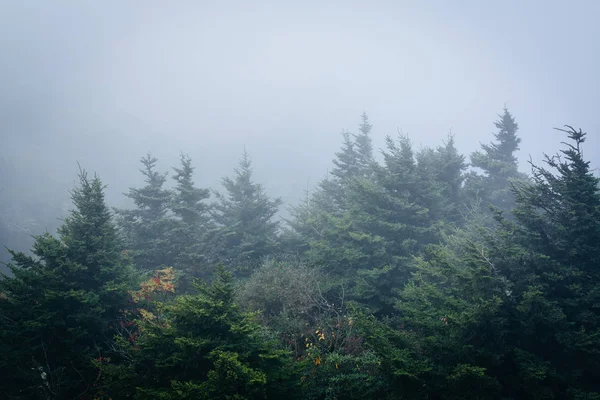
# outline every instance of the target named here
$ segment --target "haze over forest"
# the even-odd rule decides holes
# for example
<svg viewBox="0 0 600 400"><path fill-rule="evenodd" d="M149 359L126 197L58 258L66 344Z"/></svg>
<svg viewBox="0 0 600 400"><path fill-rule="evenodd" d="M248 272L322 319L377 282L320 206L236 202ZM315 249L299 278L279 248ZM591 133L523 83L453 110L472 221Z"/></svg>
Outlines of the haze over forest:
<svg viewBox="0 0 600 400"><path fill-rule="evenodd" d="M0 278L0 340L0 373L11 373L11 384L0 384L0 398L113 398L121 390L125 398L226 398L211 374L226 364L239 366L240 398L286 398L297 389L299 398L399 398L538 398L600 399L600 388L593 378L600 328L597 306L597 278L600 199L598 191L600 75L600 3L593 1L458 1L294 2L112 1L0 1L0 271L9 274ZM151 353L157 348L173 349L196 334L211 355L186 376L196 353ZM188 331L188 305L229 333L207 346L216 330ZM64 332L49 323L71 299L71 289L82 291L80 303L65 315ZM109 335L117 320L129 335L134 352ZM166 372L159 363L147 368L141 353L179 365ZM264 365L241 351L246 344L275 364ZM537 326L525 311L535 300L543 317ZM48 336L60 344L75 343L67 352L48 348ZM544 163L545 156L562 152L564 164ZM147 308L128 309L138 296L146 296ZM20 349L20 336L30 341L32 355ZM69 325L73 314L85 322L74 328ZM324 326L336 326L326 340ZM245 312L263 312L253 321ZM195 287L196 278L213 285Z"/></svg>
<svg viewBox="0 0 600 400"><path fill-rule="evenodd" d="M109 186L106 199L114 207L128 204L122 193L142 182L138 160L149 151L159 158L159 167L165 171L176 165L180 151L188 153L197 167L197 184L218 188L221 178L229 174L245 146L255 162L256 176L272 196L281 196L287 205L297 203L306 189L324 177L340 144L342 130L356 131L362 112L366 110L373 125L374 147L382 148L384 136L402 130L419 145L436 145L452 130L459 149L466 155L491 138L494 118L506 104L518 119L522 141L519 157L524 172L529 154L538 161L542 152L555 153L560 136L551 129L569 123L596 133L600 125L594 117L600 94L599 63L595 41L600 31L594 19L600 10L597 2L519 1L497 2L460 1L460 5L437 1L423 3L377 2L369 6L356 3L224 2L180 2L166 7L163 2L83 2L3 2L1 15L0 118L3 141L0 150L2 197L23 216L34 215L40 227L54 228L56 209L64 211L79 163L85 168L98 173ZM600 164L592 149L600 148L597 135L590 134L588 149L594 168Z"/></svg>

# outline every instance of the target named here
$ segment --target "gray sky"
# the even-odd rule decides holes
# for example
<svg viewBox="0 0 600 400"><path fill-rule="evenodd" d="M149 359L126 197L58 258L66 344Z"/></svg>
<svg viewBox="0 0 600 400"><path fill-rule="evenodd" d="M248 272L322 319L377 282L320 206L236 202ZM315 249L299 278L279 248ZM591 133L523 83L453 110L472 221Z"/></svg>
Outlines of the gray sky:
<svg viewBox="0 0 600 400"><path fill-rule="evenodd" d="M90 171L97 171L109 187L109 200L113 205L123 201L120 193L140 182L138 159L149 150L161 159L161 167L174 166L181 149L194 158L200 184L216 186L221 176L229 175L245 145L253 157L257 176L272 194L282 196L287 203L297 201L308 183L322 179L339 144L341 129L355 130L364 109L371 119L376 146L382 146L384 134L395 134L398 127L411 136L417 144L438 145L451 128L464 154L491 140L494 120L506 102L520 126L523 160L531 153L538 160L542 152L555 152L563 136L551 129L568 123L589 132L587 154L597 168L600 124L595 117L600 98L600 26L596 23L600 10L599 1L397 1L350 2L316 1L231 2L227 1L0 1L0 130L2 137L0 157L24 178L61 191L72 186L79 162ZM13 190L4 177L3 191Z"/></svg>

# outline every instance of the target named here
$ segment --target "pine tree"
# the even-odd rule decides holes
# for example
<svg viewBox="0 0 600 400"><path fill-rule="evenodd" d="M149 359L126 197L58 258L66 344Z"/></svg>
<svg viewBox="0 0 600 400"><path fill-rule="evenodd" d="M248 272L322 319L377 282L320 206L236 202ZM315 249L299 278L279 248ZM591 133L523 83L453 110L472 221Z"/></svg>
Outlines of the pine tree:
<svg viewBox="0 0 600 400"><path fill-rule="evenodd" d="M352 205L348 203L351 187L357 179L370 177L374 174L375 161L373 155L372 141L370 134L372 127L366 113L362 114L358 135L347 132L342 132L343 140L340 151L336 153L336 157L333 161L334 167L327 177L322 180L314 192L307 195L303 203L291 209L293 219L288 222L293 230L303 239L303 243L296 243L297 246L306 250L310 247L309 242L317 242L323 238L323 232L336 225L335 218L342 218Z"/></svg>
<svg viewBox="0 0 600 400"><path fill-rule="evenodd" d="M514 153L519 150L520 139L517 135L518 125L510 112L505 108L503 113L495 123L498 132L494 134L495 142L481 145L482 151L478 151L471 154L471 165L482 170L483 174L470 173L466 182L466 188L472 198L481 197L486 203L504 211L511 210L514 205L514 196L511 191L511 182L522 180L526 180L526 176L518 171L518 161Z"/></svg>
<svg viewBox="0 0 600 400"><path fill-rule="evenodd" d="M141 159L144 168L140 170L145 177L146 186L138 189L132 187L126 195L133 200L136 208L131 210L117 209L118 222L127 239L127 245L133 256L137 267L141 270L151 271L162 265L173 265L177 254L173 254L169 241L169 235L173 225L172 220L167 214L168 208L172 203L172 193L163 188L167 173L160 173L155 170L157 158L149 154Z"/></svg>
<svg viewBox="0 0 600 400"><path fill-rule="evenodd" d="M372 140L371 136L372 124L370 124L367 114L364 112L361 117L361 123L359 126L359 133L353 136L357 155L358 176L365 178L369 178L371 176L372 168L374 161Z"/></svg>
<svg viewBox="0 0 600 400"><path fill-rule="evenodd" d="M264 398L267 393L277 397L275 381L277 376L283 375L283 363L286 352L276 349L274 343L262 334L254 315L242 312L234 301L234 287L231 274L219 266L216 278L211 285L201 282L195 282L196 293L177 297L172 303L160 303L155 306L162 311L163 317L144 312L139 323L140 330L132 348L125 340L122 350L127 355L121 365L106 363L100 366L104 374L107 397L128 395L138 399L213 399L218 398L245 399Z"/></svg>
<svg viewBox="0 0 600 400"><path fill-rule="evenodd" d="M336 153L336 157L333 161L334 167L330 173L330 177L323 180L319 185L320 196L324 201L324 196L327 196L329 202L336 212L342 212L347 208L346 201L348 193L348 187L354 179L363 178L368 178L372 176L374 160L373 154L372 141L370 134L372 127L369 121L366 113L363 113L359 127L359 134L352 134L346 131L342 133L343 139L342 147L340 151Z"/></svg>
<svg viewBox="0 0 600 400"><path fill-rule="evenodd" d="M461 210L464 205L465 200L462 186L465 178L464 174L467 167L464 156L458 152L453 135L449 135L443 145L437 147L432 155L432 175L436 184L439 185L441 201L435 206L440 208L437 212L440 219L453 223L459 223L463 220Z"/></svg>
<svg viewBox="0 0 600 400"><path fill-rule="evenodd" d="M214 205L215 211L213 216L218 226L215 232L214 239L215 247L218 247L220 261L227 265L236 268L240 274L246 274L258 265L263 257L273 253L278 248L278 240L279 222L274 220L275 216L282 201L278 198L271 199L260 184L254 182L252 178L253 171L249 154L244 150L234 178L225 177L222 182L227 194L215 193L219 203Z"/></svg>
<svg viewBox="0 0 600 400"><path fill-rule="evenodd" d="M462 242L461 252L456 254L449 247L436 245L428 247L423 257L419 257L413 277L401 290L396 306L399 314L397 323L404 332L414 335L418 344L412 356L416 360L424 360L426 368L422 368L415 377L421 381L425 394L423 398L458 399L503 399L498 377L500 355L507 351L504 339L508 326L502 307L507 298L508 284L497 272L487 257L486 253L469 242Z"/></svg>
<svg viewBox="0 0 600 400"><path fill-rule="evenodd" d="M176 265L178 269L185 272L188 277L199 277L204 274L202 270L210 261L210 256L206 247L207 234L212 228L209 205L205 202L210 196L210 190L195 187L193 180L194 169L189 156L181 154L180 158L181 164L180 168L172 168L176 171L173 178L177 183L173 191L170 208L176 219L169 236L172 248L171 253L176 255Z"/></svg>
<svg viewBox="0 0 600 400"><path fill-rule="evenodd" d="M439 237L439 228L433 212L428 208L433 205L430 200L438 195L429 179L425 180L419 176L419 166L415 157L410 140L407 136L401 134L396 142L390 137L386 138L386 149L383 153L384 165L375 168L374 180L366 179L357 180L353 188L353 198L356 212L351 216L354 226L360 226L360 236L362 246L352 245L355 252L362 248L367 258L360 267L357 291L358 297L365 300L373 307L373 311L390 312L393 292L405 282L409 275L411 259L420 252L424 245L431 243Z"/></svg>
<svg viewBox="0 0 600 400"><path fill-rule="evenodd" d="M80 185L71 192L74 208L59 230L59 239L47 234L36 237L33 249L34 257L12 251L13 261L9 266L13 276L0 279L0 292L5 295L0 301L0 337L2 353L0 359L1 391L15 398L75 398L90 391L96 373L91 367L91 359L100 352L112 334L111 324L115 324L120 316L120 309L127 307L128 291L134 280L133 269L126 256L116 227L112 221L110 212L104 201L104 187L98 177L90 179L83 170L79 175Z"/></svg>
<svg viewBox="0 0 600 400"><path fill-rule="evenodd" d="M522 397L538 398L543 395L559 398L592 398L600 396L600 386L593 373L600 367L600 358L597 351L600 346L600 270L600 196L598 192L600 179L594 176L583 156L582 146L586 134L569 127L566 131L571 142L560 156L546 157L545 161L550 169L533 165L533 182L516 185L514 189L517 204L514 214L516 221L513 223L499 217L501 228L494 242L498 267L514 284L515 308L513 312L515 328L512 361L519 372L519 380L511 383L511 389Z"/></svg>

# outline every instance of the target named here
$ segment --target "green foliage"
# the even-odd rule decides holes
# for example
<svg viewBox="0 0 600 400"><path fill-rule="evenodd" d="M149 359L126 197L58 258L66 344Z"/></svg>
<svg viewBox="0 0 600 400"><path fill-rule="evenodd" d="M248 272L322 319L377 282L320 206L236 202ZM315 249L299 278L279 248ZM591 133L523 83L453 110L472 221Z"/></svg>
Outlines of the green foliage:
<svg viewBox="0 0 600 400"><path fill-rule="evenodd" d="M173 225L168 234L169 239L170 251L175 257L174 264L178 270L185 273L185 283L195 278L208 276L206 269L210 264L213 257L207 244L208 240L207 235L214 229L213 222L210 216L210 206L205 202L210 196L210 190L195 187L193 180L194 169L189 156L181 154L180 159L182 165L178 168L173 168L175 172L173 178L176 182L169 207L175 218Z"/></svg>
<svg viewBox="0 0 600 400"><path fill-rule="evenodd" d="M108 380L103 383L109 388L118 388L123 393L130 393L137 399L161 398L168 399L191 398L262 398L271 390L276 390L275 382L267 381L267 372L272 379L281 373L285 352L277 349L274 343L263 334L253 314L242 312L235 303L231 274L220 268L217 272L217 278L210 286L205 283L195 283L197 293L177 297L173 303L155 305L163 310L163 318L148 318L138 321L141 329L133 347L123 343L122 352L126 353L121 366L105 366L107 370L115 369L124 370L123 375L128 376L128 382L119 382L119 387Z"/></svg>
<svg viewBox="0 0 600 400"><path fill-rule="evenodd" d="M364 114L357 134L345 133L331 172L293 213L283 236L274 218L282 201L269 198L262 186L253 182L250 159L245 152L233 178L222 179L226 194L217 194L217 204L208 205L209 191L195 187L191 159L184 155L175 171L173 191L165 189L166 174L155 172L155 157L142 158L147 186L128 192L137 209L118 211L120 227L129 242L124 246L105 202L102 182L81 172L79 186L72 192L74 207L55 237L49 234L36 236L31 255L12 251L11 276L0 279L0 393L8 398L181 399L499 399L599 399L600 337L600 181L583 157L584 133L567 126L568 141L560 155L545 158L545 166L532 165L531 180L518 172L515 155L520 142L514 117L506 110L497 122L496 140L471 156L472 165L482 172L465 175L465 159L457 150L452 136L440 146L414 151L409 137L387 138L381 161L374 160L369 118ZM134 292L133 259L142 270L153 270ZM213 275L211 266L225 260L240 279L220 266Z"/></svg>
<svg viewBox="0 0 600 400"><path fill-rule="evenodd" d="M461 223L463 219L461 212L465 200L462 187L464 179L464 174L466 167L465 158L455 146L454 136L449 135L447 140L442 145L435 148L425 148L416 154L417 165L416 176L421 183L425 183L428 189L423 192L421 203L427 207L435 220L443 221L449 223Z"/></svg>
<svg viewBox="0 0 600 400"><path fill-rule="evenodd" d="M126 196L134 201L136 208L130 210L122 209L116 209L119 224L124 233L127 240L127 246L130 250L137 267L143 271L151 271L162 265L173 265L176 256L171 250L171 246L169 242L169 233L173 226L172 220L167 215L168 209L172 202L172 193L163 188L167 173L160 173L155 170L158 159L149 154L141 159L144 168L139 171L145 176L146 187L138 188L131 188Z"/></svg>
<svg viewBox="0 0 600 400"><path fill-rule="evenodd" d="M252 165L248 153L244 151L238 166L235 170L236 178L224 178L222 182L227 194L215 193L219 203L214 206L216 211L213 216L218 226L214 233L213 242L218 252L218 259L222 262L233 267L241 275L249 275L253 269L259 265L262 258L273 253L278 247L278 240L279 222L273 219L282 203L280 198L270 199L261 185L253 182L252 177Z"/></svg>
<svg viewBox="0 0 600 400"><path fill-rule="evenodd" d="M319 296L319 286L323 279L321 272L315 268L306 265L291 258L282 260L268 259L257 269L237 292L237 298L249 311L260 311L260 321L285 335L293 336L300 333L316 307Z"/></svg>
<svg viewBox="0 0 600 400"><path fill-rule="evenodd" d="M501 354L505 351L502 340L507 328L502 306L507 300L507 283L496 272L483 250L473 247L458 258L445 247L433 246L428 249L426 258L420 259L412 280L403 288L396 306L400 314L400 323L402 327L417 336L420 356L425 358L432 367L418 378L425 380L430 393L443 398L498 398L497 381L486 370L496 367L501 360Z"/></svg>
<svg viewBox="0 0 600 400"><path fill-rule="evenodd" d="M514 346L518 349L514 362L522 373L518 388L531 397L542 392L564 397L569 388L593 392L600 391L593 373L600 365L600 359L597 350L600 346L600 291L598 266L600 262L600 210L599 179L593 175L581 153L586 134L569 127L566 131L571 142L561 152L563 157L546 157L546 164L555 171L533 165L532 183L514 186L517 205L514 212L516 221L511 223L501 218L500 242L496 249L500 262L497 267L514 283L514 296L517 303L514 312L515 322L518 326L518 335L514 339Z"/></svg>
<svg viewBox="0 0 600 400"><path fill-rule="evenodd" d="M14 276L0 279L0 291L5 296L0 302L0 337L2 353L0 359L1 391L15 398L74 398L88 392L96 376L90 360L105 346L105 341L110 338L110 324L116 323L122 308L126 307L127 291L134 279L133 270L127 256L122 253L122 245L104 200L104 187L98 177L90 179L85 172L80 172L79 186L72 191L72 199L75 207L59 230L59 239L47 234L36 237L33 249L34 257L12 251L13 261L9 266Z"/></svg>
<svg viewBox="0 0 600 400"><path fill-rule="evenodd" d="M311 264L322 266L347 286L349 297L368 305L373 312L384 315L392 311L393 291L408 280L413 255L418 254L426 244L438 241L447 222L455 222L460 219L457 215L461 199L460 189L465 160L456 152L452 139L436 150L424 150L415 156L409 138L401 135L396 142L390 136L386 140L386 149L383 153L384 165L378 165L373 160L370 145L359 145L366 142L370 128L365 118L361 135L354 136L345 135L342 150L335 161L336 167L329 178L321 183L320 190L293 211L295 219L290 223L295 232L306 240L304 247L298 244ZM355 149L367 149L365 154Z"/></svg>
<svg viewBox="0 0 600 400"><path fill-rule="evenodd" d="M385 378L382 374L380 360L373 352L367 352L357 355L334 352L322 358L309 359L301 363L304 367L299 390L303 399L322 399L326 400L343 399L381 399L385 395L386 383Z"/></svg>
<svg viewBox="0 0 600 400"><path fill-rule="evenodd" d="M495 123L498 132L494 134L495 142L481 145L482 151L478 151L471 154L471 166L480 169L483 174L472 172L467 176L466 185L466 190L472 198L481 197L485 203L504 211L509 211L514 207L515 198L510 188L511 182L526 181L527 177L518 171L518 162L514 153L519 150L520 139L517 135L518 125L510 112L505 108L503 113Z"/></svg>

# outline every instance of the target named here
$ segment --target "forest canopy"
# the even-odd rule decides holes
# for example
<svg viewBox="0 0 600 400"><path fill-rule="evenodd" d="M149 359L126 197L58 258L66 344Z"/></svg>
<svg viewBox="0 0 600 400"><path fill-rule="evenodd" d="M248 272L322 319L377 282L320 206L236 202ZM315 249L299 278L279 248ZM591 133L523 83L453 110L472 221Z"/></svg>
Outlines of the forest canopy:
<svg viewBox="0 0 600 400"><path fill-rule="evenodd" d="M144 154L140 161L143 184L126 192L132 208L113 208L105 200L105 182L82 169L71 193L72 205L56 234L37 232L30 252L9 251L8 272L0 277L0 397L10 399L506 399L600 399L600 210L600 180L584 156L586 133L570 126L560 128L563 150L522 172L516 155L521 141L517 119L505 108L494 123L495 134L468 157L460 152L452 135L438 145L416 149L408 135L387 136L383 149L374 149L371 122L365 112L355 132L344 132L330 172L283 219L278 216L284 204L255 179L251 154L244 151L230 176L223 178L220 190L196 186L200 172L185 152L171 171L160 171L154 154ZM21 239L13 224L3 223L0 239L11 248ZM3 222L19 217L4 211Z"/></svg>

